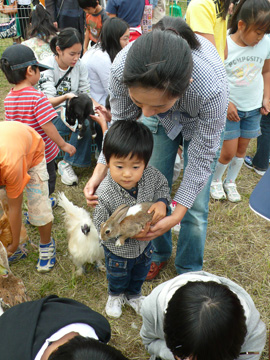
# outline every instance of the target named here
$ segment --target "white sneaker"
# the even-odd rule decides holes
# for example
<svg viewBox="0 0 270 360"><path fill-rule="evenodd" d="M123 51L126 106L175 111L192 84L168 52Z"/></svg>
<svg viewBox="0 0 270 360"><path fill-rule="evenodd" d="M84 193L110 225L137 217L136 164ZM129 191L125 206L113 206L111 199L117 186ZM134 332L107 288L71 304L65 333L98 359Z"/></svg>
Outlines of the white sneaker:
<svg viewBox="0 0 270 360"><path fill-rule="evenodd" d="M145 298L145 296L140 296L140 297L128 299L126 296L125 299L126 304L127 304L133 308L137 314L141 315L141 309L142 303Z"/></svg>
<svg viewBox="0 0 270 360"><path fill-rule="evenodd" d="M241 197L237 190L236 184L233 182L224 182L223 186L225 191L227 195L228 200L232 202L237 202L241 201Z"/></svg>
<svg viewBox="0 0 270 360"><path fill-rule="evenodd" d="M106 305L105 309L106 313L109 317L115 318L119 318L121 316L122 312L122 306L123 306L125 302L124 298L124 294L120 294L119 296L115 296L109 295Z"/></svg>
<svg viewBox="0 0 270 360"><path fill-rule="evenodd" d="M210 194L213 199L218 200L222 200L226 199L226 195L224 191L223 186L221 181L212 181L210 188Z"/></svg>
<svg viewBox="0 0 270 360"><path fill-rule="evenodd" d="M66 185L72 186L73 185L77 185L78 183L78 178L73 169L72 170L72 166L64 161L60 161L58 164L58 174L61 175L61 181Z"/></svg>

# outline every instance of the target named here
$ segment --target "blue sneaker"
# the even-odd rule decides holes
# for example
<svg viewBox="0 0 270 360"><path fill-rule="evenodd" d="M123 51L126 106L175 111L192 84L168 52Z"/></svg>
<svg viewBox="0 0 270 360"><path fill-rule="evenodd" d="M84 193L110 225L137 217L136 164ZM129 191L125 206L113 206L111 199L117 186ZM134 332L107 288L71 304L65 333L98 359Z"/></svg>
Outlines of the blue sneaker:
<svg viewBox="0 0 270 360"><path fill-rule="evenodd" d="M36 268L38 272L43 273L50 271L54 266L55 264L56 259L55 242L53 238L51 238L51 242L50 243L45 245L41 244L39 246L39 257L38 262Z"/></svg>
<svg viewBox="0 0 270 360"><path fill-rule="evenodd" d="M15 263L20 260L27 257L27 255L26 251L24 251L20 248L18 248L8 259L9 264L11 264ZM22 245L24 249L26 248L26 244L24 244Z"/></svg>
<svg viewBox="0 0 270 360"><path fill-rule="evenodd" d="M253 169L258 175L263 176L265 174L266 170L260 170L256 168L253 164L253 158L249 156L245 156L244 161L245 166L249 168L249 169Z"/></svg>
<svg viewBox="0 0 270 360"><path fill-rule="evenodd" d="M29 220L29 216L28 212L25 212L23 213L25 217L24 223L27 225L31 225L30 221Z"/></svg>

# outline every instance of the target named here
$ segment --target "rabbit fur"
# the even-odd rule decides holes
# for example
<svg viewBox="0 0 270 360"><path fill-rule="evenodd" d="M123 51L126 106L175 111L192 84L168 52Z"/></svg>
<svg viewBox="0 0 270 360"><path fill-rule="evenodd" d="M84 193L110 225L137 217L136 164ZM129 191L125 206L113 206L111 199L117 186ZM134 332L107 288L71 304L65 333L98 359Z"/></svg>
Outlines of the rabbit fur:
<svg viewBox="0 0 270 360"><path fill-rule="evenodd" d="M86 210L75 205L66 198L65 194L61 192L58 197L58 205L62 207L65 211L65 222L68 235L68 249L74 264L77 268L76 273L78 275L82 275L84 271L83 265L87 263L92 263L96 262L97 266L100 270L105 271L105 268L101 260L104 259L104 252L102 247L99 242L99 237L96 229L89 214Z"/></svg>
<svg viewBox="0 0 270 360"><path fill-rule="evenodd" d="M86 129L85 120L87 119L89 120L92 137L94 139L97 135L96 133L94 121L89 115L95 115L92 99L86 94L77 94L79 95L70 99L66 100L66 121L71 125L75 125L76 119L78 120L78 126L79 130L78 139L82 139L85 133Z"/></svg>
<svg viewBox="0 0 270 360"><path fill-rule="evenodd" d="M130 207L125 204L119 206L113 213L106 222L102 223L100 230L101 239L104 241L114 238L118 238L116 242L115 241L115 246L122 246L127 238L131 238L138 234L145 226L147 222L149 222L153 219L154 211L149 214L147 212L153 203L154 202L144 202Z"/></svg>

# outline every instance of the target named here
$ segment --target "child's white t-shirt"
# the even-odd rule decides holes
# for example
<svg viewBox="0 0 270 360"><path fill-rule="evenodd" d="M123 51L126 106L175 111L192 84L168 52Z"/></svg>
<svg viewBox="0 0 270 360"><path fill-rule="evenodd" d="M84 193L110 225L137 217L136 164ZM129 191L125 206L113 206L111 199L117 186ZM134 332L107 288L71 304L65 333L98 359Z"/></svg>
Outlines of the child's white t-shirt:
<svg viewBox="0 0 270 360"><path fill-rule="evenodd" d="M238 45L232 40L230 34L227 38L228 48L228 56L224 63L226 69L230 90L229 100L235 105L238 110L245 111L253 110L261 107L263 98L263 83L262 70L265 60L270 58L270 38L266 35L257 45L242 47Z"/></svg>

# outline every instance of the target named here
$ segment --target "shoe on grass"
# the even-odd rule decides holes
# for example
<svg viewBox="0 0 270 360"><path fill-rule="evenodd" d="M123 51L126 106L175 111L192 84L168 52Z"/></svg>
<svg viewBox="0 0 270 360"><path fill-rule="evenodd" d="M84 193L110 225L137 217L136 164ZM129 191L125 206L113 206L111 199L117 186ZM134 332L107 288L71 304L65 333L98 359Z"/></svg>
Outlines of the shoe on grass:
<svg viewBox="0 0 270 360"><path fill-rule="evenodd" d="M66 185L72 186L73 185L77 185L78 183L78 178L73 169L72 166L64 161L60 161L58 164L58 173L61 177L61 181Z"/></svg>
<svg viewBox="0 0 270 360"><path fill-rule="evenodd" d="M145 298L145 296L139 296L139 297L127 299L129 298L125 297L125 300L126 304L127 304L133 308L138 315L141 315L141 311L142 303Z"/></svg>
<svg viewBox="0 0 270 360"><path fill-rule="evenodd" d="M57 201L56 197L50 197L49 200L50 200L52 209L53 209L58 205L58 201Z"/></svg>
<svg viewBox="0 0 270 360"><path fill-rule="evenodd" d="M262 176L264 175L266 171L257 169L258 168L254 167L253 162L253 158L249 156L245 156L244 161L245 166L249 168L249 169L253 169L258 175Z"/></svg>
<svg viewBox="0 0 270 360"><path fill-rule="evenodd" d="M225 200L227 198L223 188L223 185L221 181L212 181L210 188L210 194L213 199L218 200Z"/></svg>
<svg viewBox="0 0 270 360"><path fill-rule="evenodd" d="M8 259L9 264L12 264L18 262L18 261L27 257L26 243L25 243L21 245L17 249Z"/></svg>
<svg viewBox="0 0 270 360"><path fill-rule="evenodd" d="M152 280L158 275L160 271L167 263L167 261L165 261L158 264L154 262L151 263L150 269L146 277L146 279L147 281Z"/></svg>
<svg viewBox="0 0 270 360"><path fill-rule="evenodd" d="M39 257L38 262L36 268L38 272L42 273L49 272L53 268L55 264L56 258L55 242L53 238L51 238L51 242L48 244L40 244L39 247Z"/></svg>
<svg viewBox="0 0 270 360"><path fill-rule="evenodd" d="M110 295L109 296L106 305L105 309L106 313L109 317L115 318L119 318L121 316L122 312L122 307L125 303L124 294L121 294L116 296Z"/></svg>
<svg viewBox="0 0 270 360"><path fill-rule="evenodd" d="M237 190L236 184L233 182L224 182L223 186L225 191L227 195L228 200L232 202L237 202L241 201L241 197Z"/></svg>

